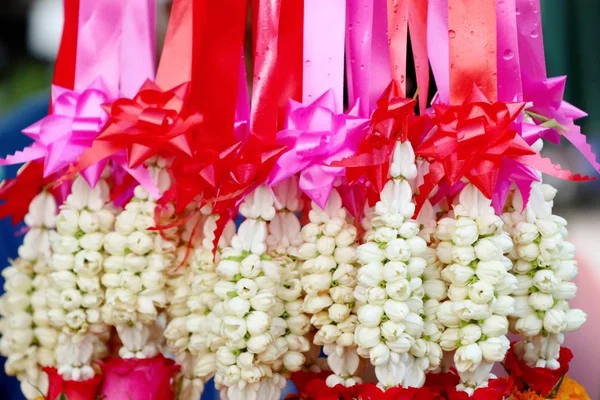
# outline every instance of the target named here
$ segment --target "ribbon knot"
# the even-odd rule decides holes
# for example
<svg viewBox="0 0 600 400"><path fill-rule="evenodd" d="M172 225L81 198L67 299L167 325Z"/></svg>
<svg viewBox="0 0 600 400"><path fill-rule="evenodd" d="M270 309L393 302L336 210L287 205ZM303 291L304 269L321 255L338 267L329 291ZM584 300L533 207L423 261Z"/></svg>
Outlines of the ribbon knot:
<svg viewBox="0 0 600 400"><path fill-rule="evenodd" d="M145 160L159 153L165 156L173 156L180 153L191 156L191 149L184 134L198 128L202 121L202 117L197 113L184 113L189 91L189 84L185 83L164 92L157 84L147 80L133 99L119 99L106 107L109 114L109 119L103 130L97 138L93 146L84 153L80 159L80 168L106 158L119 151L126 150L127 154L128 168L134 168L141 165Z"/></svg>
<svg viewBox="0 0 600 400"><path fill-rule="evenodd" d="M336 114L335 109L335 98L331 89L307 106L290 99L285 128L277 134L278 143L287 146L287 150L279 159L269 179L270 185L275 185L296 174L300 173L299 187L316 203L323 209L334 185L339 178L344 176L345 168L341 166L331 166L336 161L341 160L354 154L362 137L367 121L350 114Z"/></svg>
<svg viewBox="0 0 600 400"><path fill-rule="evenodd" d="M43 159L43 177L46 178L64 169L76 161L86 148L90 146L109 117L101 106L109 100L108 91L102 79L98 78L90 86L81 92L70 90L56 86L52 86L53 113L23 130L23 133L33 139L34 143L13 155L8 155L4 160L0 160L1 165L14 164ZM102 170L95 165L82 171L83 177L91 184L96 182Z"/></svg>

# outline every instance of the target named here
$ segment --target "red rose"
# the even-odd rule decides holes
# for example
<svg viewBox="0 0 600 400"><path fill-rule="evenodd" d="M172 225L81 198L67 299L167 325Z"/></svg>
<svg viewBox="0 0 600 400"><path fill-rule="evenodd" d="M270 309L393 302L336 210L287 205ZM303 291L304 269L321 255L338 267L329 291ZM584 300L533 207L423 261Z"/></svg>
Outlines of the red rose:
<svg viewBox="0 0 600 400"><path fill-rule="evenodd" d="M148 359L128 359L114 358L109 360L101 366L105 376L105 380L101 390L100 395L107 399L114 400L165 400L174 399L175 395L171 385L171 379L178 370L173 360L167 359L161 355Z"/></svg>
<svg viewBox="0 0 600 400"><path fill-rule="evenodd" d="M496 379L490 379L488 383L488 387L476 389L472 396L470 396L464 391L459 391L454 387L449 388L447 392L447 396L449 400L502 400L508 397L512 391L513 385L512 379L500 378Z"/></svg>
<svg viewBox="0 0 600 400"><path fill-rule="evenodd" d="M551 393L560 380L569 371L569 364L573 356L571 350L565 347L561 347L558 361L560 366L557 370L551 370L546 368L530 367L522 360L518 356L515 352L513 344L507 353L505 360L505 366L509 373L514 379L516 387L521 391L530 389L542 396L546 396Z"/></svg>
<svg viewBox="0 0 600 400"><path fill-rule="evenodd" d="M96 399L102 380L102 375L96 375L91 379L84 381L65 381L55 368L44 368L44 370L47 374L49 379L49 386L47 398L49 400L57 400L62 394L69 400L92 400Z"/></svg>
<svg viewBox="0 0 600 400"><path fill-rule="evenodd" d="M315 372L309 371L298 371L291 374L291 379L299 394L306 393L306 388L309 382L315 379L325 381L328 376L333 372L329 371Z"/></svg>
<svg viewBox="0 0 600 400"><path fill-rule="evenodd" d="M460 378L453 367L450 371L442 373L430 373L426 375L426 379L424 387L429 388L433 392L439 394L440 396L444 395L449 388L457 386L460 382Z"/></svg>

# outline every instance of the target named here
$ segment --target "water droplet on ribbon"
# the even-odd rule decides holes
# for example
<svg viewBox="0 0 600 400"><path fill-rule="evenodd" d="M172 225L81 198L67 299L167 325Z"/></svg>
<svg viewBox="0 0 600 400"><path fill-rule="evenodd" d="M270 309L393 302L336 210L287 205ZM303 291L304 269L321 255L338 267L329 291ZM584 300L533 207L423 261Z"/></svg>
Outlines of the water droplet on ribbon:
<svg viewBox="0 0 600 400"><path fill-rule="evenodd" d="M470 35L473 36L474 35L474 31L470 31Z"/></svg>
<svg viewBox="0 0 600 400"><path fill-rule="evenodd" d="M452 39L456 37L456 32L453 30L449 30L448 33L450 39Z"/></svg>
<svg viewBox="0 0 600 400"><path fill-rule="evenodd" d="M517 7L515 10L515 14L518 15L522 14L521 13L520 9Z"/></svg>
<svg viewBox="0 0 600 400"><path fill-rule="evenodd" d="M539 34L537 30L533 30L531 33L531 37L533 38L537 38L539 35Z"/></svg>
<svg viewBox="0 0 600 400"><path fill-rule="evenodd" d="M361 70L364 70L364 64L361 64L360 67Z"/></svg>
<svg viewBox="0 0 600 400"><path fill-rule="evenodd" d="M514 58L514 54L512 50L508 49L504 51L503 56L504 60L510 60Z"/></svg>
<svg viewBox="0 0 600 400"><path fill-rule="evenodd" d="M311 60L306 60L305 63L306 66L310 66L311 64Z"/></svg>
<svg viewBox="0 0 600 400"><path fill-rule="evenodd" d="M401 75L400 80L401 83L404 83L405 79L405 76L403 75Z"/></svg>

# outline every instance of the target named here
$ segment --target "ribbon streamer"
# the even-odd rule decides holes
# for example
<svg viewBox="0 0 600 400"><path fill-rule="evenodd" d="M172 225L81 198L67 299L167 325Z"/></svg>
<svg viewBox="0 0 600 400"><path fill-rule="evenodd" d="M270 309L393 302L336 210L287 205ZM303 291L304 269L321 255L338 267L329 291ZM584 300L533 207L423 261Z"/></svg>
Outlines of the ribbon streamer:
<svg viewBox="0 0 600 400"><path fill-rule="evenodd" d="M427 31L427 46L429 59L436 84L438 90L437 94L439 101L443 104L449 104L450 100L449 55L448 13L448 0L429 0L428 6Z"/></svg>
<svg viewBox="0 0 600 400"><path fill-rule="evenodd" d="M471 91L474 84L483 92L484 96L492 102L497 101L497 74L496 15L495 0L448 0L448 22L450 81L450 104L455 105L462 104Z"/></svg>
<svg viewBox="0 0 600 400"><path fill-rule="evenodd" d="M428 6L427 1L421 0L410 0L408 15L408 22L411 38L411 42L416 74L417 85L419 92L419 104L420 116L426 113L429 88L429 71L427 33L428 11Z"/></svg>
<svg viewBox="0 0 600 400"><path fill-rule="evenodd" d="M303 53L298 50L303 48L304 8L304 0L284 0L281 5L281 15L279 24L278 41L278 48L277 52L278 56L276 77L278 97L277 105L278 109L278 128L282 128L284 124L287 105L289 98L300 102L302 99L302 87Z"/></svg>
<svg viewBox="0 0 600 400"><path fill-rule="evenodd" d="M62 37L55 65L53 81L54 85L70 89L74 89L75 79L75 64L78 38L79 8L79 0L64 0L64 21Z"/></svg>
<svg viewBox="0 0 600 400"><path fill-rule="evenodd" d="M348 79L348 92L349 104L354 105L358 105L358 115L365 118L370 116L369 108L370 104L369 97L369 86L372 75L371 70L371 60L374 5L373 0L350 0L347 2L346 47L346 72Z"/></svg>
<svg viewBox="0 0 600 400"><path fill-rule="evenodd" d="M121 44L120 83L120 95L127 97L132 97L137 93L144 82L149 79L154 81L156 69L156 34L155 29L156 0L140 0L132 1L124 1L123 12L123 19Z"/></svg>
<svg viewBox="0 0 600 400"><path fill-rule="evenodd" d="M235 142L234 124L240 69L240 51L243 45L247 11L247 0L198 0L193 2L193 49L191 87L189 103L194 110L202 114L204 120L198 138L192 147L196 150L209 146L223 151ZM177 64L172 68L179 68Z"/></svg>
<svg viewBox="0 0 600 400"><path fill-rule="evenodd" d="M515 0L496 0L497 14L497 54L498 76L498 100L507 102L523 100L523 93L521 79L521 67L517 29L517 25L515 9Z"/></svg>
<svg viewBox="0 0 600 400"><path fill-rule="evenodd" d="M121 43L123 16L123 0L80 0L79 15L79 28L78 33L75 78L74 90L81 91L89 87L96 79L101 78L106 86L108 96L112 99L119 95Z"/></svg>
<svg viewBox="0 0 600 400"><path fill-rule="evenodd" d="M390 63L392 79L398 82L400 90L401 97L406 96L406 61L408 34L408 14L409 0L388 0L387 4L388 26L388 38L390 57Z"/></svg>
<svg viewBox="0 0 600 400"><path fill-rule="evenodd" d="M254 55L254 70L250 122L250 129L252 134L259 135L262 139L270 142L275 140L278 115L277 111L278 101L278 90L276 78L276 68L281 62L278 53L278 34L280 26L281 0L260 0L253 2L253 24L255 28Z"/></svg>
<svg viewBox="0 0 600 400"><path fill-rule="evenodd" d="M344 42L346 7L346 0L331 0L324 2L320 0L304 0L304 33L303 52L304 56L303 79L303 103L310 104L329 90L333 91L334 105L333 112L340 114L343 110L343 88Z"/></svg>

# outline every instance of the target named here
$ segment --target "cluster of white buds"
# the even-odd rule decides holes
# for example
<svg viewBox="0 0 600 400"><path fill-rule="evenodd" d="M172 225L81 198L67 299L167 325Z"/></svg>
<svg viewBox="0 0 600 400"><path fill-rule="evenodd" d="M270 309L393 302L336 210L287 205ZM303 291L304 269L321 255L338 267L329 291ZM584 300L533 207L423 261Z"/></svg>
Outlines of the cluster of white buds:
<svg viewBox="0 0 600 400"><path fill-rule="evenodd" d="M263 185L257 188L245 198L240 207L240 214L246 218L241 224L229 247L223 249L216 271L220 279L215 285L214 292L222 301L212 310L217 317L221 316L220 334L224 342L216 352L216 373L215 382L223 388L222 395L229 399L279 399L281 390L285 385L285 378L275 372L288 348L287 340L283 337L287 328L286 321L278 317L284 313L284 305L277 296L281 278L281 266L267 254L267 222L275 218L274 198L269 188Z"/></svg>
<svg viewBox="0 0 600 400"><path fill-rule="evenodd" d="M184 241L188 241L193 229L198 230L193 239L193 246L190 250L187 243L182 244L178 251L179 264L188 253L187 263L176 268L177 277L169 283L173 286L172 294L168 295L170 303L169 308L170 321L164 333L169 349L176 354L176 359L181 368L182 383L180 395L181 400L199 399L204 389L205 382L213 376L216 370L215 357L214 353L223 342L219 334L220 316L212 312L218 303L222 310L222 302L214 292L214 287L219 278L216 273L214 256L218 260L220 256L219 250L213 256L213 244L219 216L211 213L210 207L204 207L199 215L189 220L184 231ZM233 223L229 221L219 241L219 248L227 247L235 229Z"/></svg>
<svg viewBox="0 0 600 400"><path fill-rule="evenodd" d="M152 332L159 318L159 313L166 305L166 274L175 263L178 235L177 227L161 231L148 230L156 226L155 219L156 201L142 185L135 187L133 197L116 218L114 231L107 234L104 240L104 248L108 255L104 260L102 282L106 289L106 300L102 310L102 317L105 323L116 327L123 346L119 349L119 355L124 358L149 358L155 356L159 350L158 344L152 336ZM155 158L146 163L158 190L162 192L168 188L170 184L167 161L161 158ZM161 210L160 219L162 223L168 223L173 214L172 206Z"/></svg>
<svg viewBox="0 0 600 400"><path fill-rule="evenodd" d="M59 371L65 379L86 380L95 374L91 364L92 359L101 359L107 352L106 343L109 337L109 328L102 322L101 309L104 299L104 292L100 282L100 275L105 255L104 251L105 235L112 229L114 221L114 210L109 204L109 187L105 178L109 172L107 168L95 187L91 188L81 175L74 180L70 194L61 208L56 220L56 231L51 231L50 240L53 252L51 260L51 274L52 282L60 291L58 301L49 302L48 318L51 325L61 330L56 351L56 363Z"/></svg>
<svg viewBox="0 0 600 400"><path fill-rule="evenodd" d="M454 218L444 218L439 221L435 235L439 242L436 249L439 260L446 265L442 272L443 279L450 283L448 290L449 300L442 302L437 311L438 320L447 327L440 340L441 347L448 352L456 350L454 354L454 361L461 379L458 389L467 392L470 396L477 388L486 386L494 363L503 361L510 344L506 335L508 331L508 316L514 311L514 298L510 295L516 287L516 278L508 272L512 267L512 261L504 255L511 251L513 244L511 238L502 230L503 224L502 219L495 215L490 200L486 199L474 185L469 184L460 192L458 204L453 205Z"/></svg>
<svg viewBox="0 0 600 400"><path fill-rule="evenodd" d="M444 266L438 259L436 249L438 241L435 237L435 233L437 226L437 220L435 211L430 202L426 200L417 218L421 228L419 236L423 238L428 244L422 257L426 260L426 266L423 273L424 307L423 314L425 324L423 334L423 338L430 342L440 343L439 342L446 327L437 319L437 312L441 303L447 299L447 295L448 283L442 277L442 273ZM449 366L444 362L448 360L448 357L443 357L442 362L436 369L434 364L429 367L433 372L446 372Z"/></svg>
<svg viewBox="0 0 600 400"><path fill-rule="evenodd" d="M279 326L285 330L283 336L287 342L288 349L281 359L282 366L286 372L295 372L301 370L306 363L306 358L304 354L311 350L311 343L307 337L311 327L309 316L302 311L303 293L300 277L298 255L298 249L302 242L301 225L296 213L301 211L303 203L300 196L297 177L293 176L278 185L274 188L276 215L269 223L268 228L267 247L268 253L281 267L280 271L281 279L278 285L277 293L278 301L284 305L277 308L283 312L272 319L271 324Z"/></svg>
<svg viewBox="0 0 600 400"><path fill-rule="evenodd" d="M425 381L425 372L438 367L442 356L441 347L434 341L429 341L424 335L423 274L427 265L423 257L427 248L426 241L418 235L420 230L419 223L411 218L415 211L410 184L407 179L414 179L416 172L414 153L409 142L397 142L390 168L391 177L385 185L375 209L376 214L372 221L373 230L368 234L366 242L357 248L358 260L362 266L358 272L358 285L355 291L355 296L360 305L358 309L359 324L356 329L355 339L361 355L370 358L381 388L385 389L396 386L421 387Z"/></svg>
<svg viewBox="0 0 600 400"><path fill-rule="evenodd" d="M523 198L517 190L512 197L512 204L503 215L506 230L511 236L515 246L510 255L514 262L513 272L518 282L515 292L515 305L511 328L523 336L524 340L517 348L525 362L531 366L543 367L551 369L559 369L559 351L564 339L564 333L573 331L580 328L586 320L586 313L579 309L570 309L568 301L576 296L577 286L571 280L577 275L578 271L574 245L565 240L567 235L566 222L563 218L552 214L553 200L557 190L546 184L534 183L528 204L523 211Z"/></svg>
<svg viewBox="0 0 600 400"><path fill-rule="evenodd" d="M21 383L21 389L26 398L31 399L46 393L48 385L46 374L41 371L41 367L53 366L55 362L54 352L57 342L58 332L49 325L47 314L48 297L56 301L58 293L49 281L50 268L48 262L50 258L49 230L54 229L55 225L57 206L54 198L48 191L43 191L31 201L25 220L28 230L18 251L19 258L11 262L11 266L1 271L5 281L5 292L0 299L0 334L0 353L7 358L4 366L7 374L17 376Z"/></svg>
<svg viewBox="0 0 600 400"><path fill-rule="evenodd" d="M358 320L356 314L356 301L353 293L357 282L356 247L357 229L347 221L347 211L343 208L341 198L337 190L333 188L324 210L313 202L309 214L309 223L301 229L303 243L298 250L299 257L303 262L300 267L302 289L306 293L301 309L311 316L311 324L318 329L314 337L315 344L324 346L324 351L328 358L328 364L333 372L326 381L330 387L339 384L351 386L361 381L357 376L360 362L355 346L354 333Z"/></svg>

